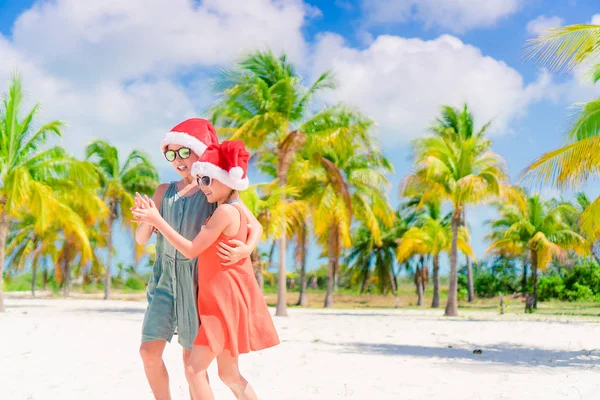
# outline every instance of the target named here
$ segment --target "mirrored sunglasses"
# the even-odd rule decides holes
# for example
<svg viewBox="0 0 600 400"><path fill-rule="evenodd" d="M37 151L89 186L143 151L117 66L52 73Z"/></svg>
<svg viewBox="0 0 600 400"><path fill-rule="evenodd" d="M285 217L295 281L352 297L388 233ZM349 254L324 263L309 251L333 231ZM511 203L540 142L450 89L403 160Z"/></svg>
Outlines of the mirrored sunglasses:
<svg viewBox="0 0 600 400"><path fill-rule="evenodd" d="M190 148L184 147L181 148L177 150L168 150L164 152L164 155L167 160L167 161L171 162L175 160L178 154L181 159L186 159L190 157L191 152Z"/></svg>

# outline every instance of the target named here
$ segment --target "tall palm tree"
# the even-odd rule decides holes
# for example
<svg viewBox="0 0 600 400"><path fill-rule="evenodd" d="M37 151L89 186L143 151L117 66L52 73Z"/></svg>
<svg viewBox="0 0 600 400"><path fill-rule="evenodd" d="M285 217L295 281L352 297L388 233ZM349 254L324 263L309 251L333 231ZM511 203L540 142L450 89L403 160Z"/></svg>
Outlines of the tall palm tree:
<svg viewBox="0 0 600 400"><path fill-rule="evenodd" d="M398 242L397 249L397 257L400 262L407 261L411 256L431 257L433 264L433 291L432 308L437 308L440 304L439 259L442 252L450 252L451 248L452 238L451 213L444 216L441 213L441 204L438 202L430 202L427 204L428 212L418 214L418 215L411 228L407 230ZM465 227L461 226L458 231L457 246L463 253L474 258L473 252L469 244L469 235Z"/></svg>
<svg viewBox="0 0 600 400"><path fill-rule="evenodd" d="M36 215L37 231L44 231L50 227L51 221L49 210L54 209L49 204L52 200L51 187L62 180L74 179L84 174L79 162L70 157L62 147L43 148L49 136L60 137L60 131L63 125L61 121L53 121L34 128L35 122L39 107L39 103L26 113L22 110L23 89L19 78L16 74L10 81L8 93L0 108L0 313L5 311L2 287L2 278L5 260L6 240L9 228L9 219L20 219L22 210L27 209L30 214Z"/></svg>
<svg viewBox="0 0 600 400"><path fill-rule="evenodd" d="M458 315L457 304L457 272L459 228L462 224L463 209L466 204L474 204L489 200L501 194L502 188L508 181L503 162L497 154L491 151L491 141L484 134L487 124L474 135L470 137L460 134L463 125L453 127L447 113L450 109L455 114L463 114L462 120L473 122L473 118L466 105L462 110L443 107L441 121L446 121L448 126L443 129L434 128L434 135L418 139L414 143L415 164L413 173L402 182L402 190L405 195L410 196L420 195L423 204L430 200L450 200L453 208L451 220L452 234L450 257L450 275L448 301L446 306L445 315L454 316Z"/></svg>
<svg viewBox="0 0 600 400"><path fill-rule="evenodd" d="M517 205L504 202L498 205L500 217L490 222L492 231L486 238L492 242L487 252L502 256L508 256L517 257L527 255L531 265L533 288L533 307L537 309L538 277L538 270L545 270L553 258L565 259L567 250L571 249L583 254L589 250L588 244L585 238L574 231L565 220L565 214L573 211L572 206L568 204L541 200L538 195L529 196L523 191L521 200Z"/></svg>
<svg viewBox="0 0 600 400"><path fill-rule="evenodd" d="M112 237L114 224L120 218L121 223L128 225L133 218L130 211L134 204L134 196L136 192L151 195L159 183L157 170L146 155L140 151L134 150L129 154L122 165L117 148L102 140L95 140L86 147L86 158L93 162L100 177L101 189L101 197L108 207L109 212L106 221L108 252L106 267L105 293L104 300L109 299L111 279L111 261L114 250Z"/></svg>
<svg viewBox="0 0 600 400"><path fill-rule="evenodd" d="M488 122L476 131L472 115L469 111L466 103L461 109L445 106L442 107L441 118L437 119L436 123L432 126L431 131L435 134L442 136L458 137L461 140L467 140L473 138L483 138L492 122ZM473 302L475 297L471 257L466 254L467 279L468 297L468 301ZM463 209L462 221L465 228L467 225L466 210L467 206L464 204Z"/></svg>
<svg viewBox="0 0 600 400"><path fill-rule="evenodd" d="M300 76L284 54L278 57L268 50L255 52L243 58L234 65L233 69L224 70L214 84L215 90L222 96L211 110L211 118L222 132L229 133L231 139L243 140L250 149L258 150L258 156L273 154L276 159L274 172L281 188L287 185L288 171L306 140L312 137L334 137L343 138L347 130L357 126L348 126L348 123L359 124L364 123L363 119L347 118L353 112L344 106L328 107L316 113L312 113L314 96L324 90L335 88L335 83L331 72L327 71L320 75L315 82L308 86L304 85ZM287 316L286 291L286 260L287 236L283 230L279 239L280 258L278 294L276 316ZM288 200L282 196L282 201Z"/></svg>
<svg viewBox="0 0 600 400"><path fill-rule="evenodd" d="M395 215L386 198L385 191L388 181L385 174L393 171L391 163L374 147L363 150L355 145L338 148L322 149L320 154L314 152L310 160L321 169L315 168L315 174L311 176L312 181L306 185L311 187L311 202L314 206L313 220L315 231L320 243L326 248L329 261L329 271L325 307L333 307L333 287L337 272L342 248L349 248L352 242L351 237L352 218L356 217L369 231L376 246L381 246L383 235L382 226L390 228L395 221ZM358 143L349 140L344 143Z"/></svg>

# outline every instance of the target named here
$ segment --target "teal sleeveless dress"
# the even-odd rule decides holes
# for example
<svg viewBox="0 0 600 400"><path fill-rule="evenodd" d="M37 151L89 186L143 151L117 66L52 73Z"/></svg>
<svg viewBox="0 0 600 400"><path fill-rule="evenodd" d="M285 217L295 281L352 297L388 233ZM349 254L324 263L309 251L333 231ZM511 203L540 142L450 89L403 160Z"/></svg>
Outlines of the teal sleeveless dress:
<svg viewBox="0 0 600 400"><path fill-rule="evenodd" d="M197 259L188 259L177 251L159 232L156 241L156 257L146 292L148 304L145 314L142 329L142 341L164 340L170 342L176 331L178 336L178 341L185 349L191 349L197 334L199 326L197 307ZM163 196L161 204L161 214L164 219L183 236L190 240L194 239L200 231L207 218L213 213L218 205L209 203L201 190L189 196L180 196L176 186L176 182L172 182Z"/></svg>

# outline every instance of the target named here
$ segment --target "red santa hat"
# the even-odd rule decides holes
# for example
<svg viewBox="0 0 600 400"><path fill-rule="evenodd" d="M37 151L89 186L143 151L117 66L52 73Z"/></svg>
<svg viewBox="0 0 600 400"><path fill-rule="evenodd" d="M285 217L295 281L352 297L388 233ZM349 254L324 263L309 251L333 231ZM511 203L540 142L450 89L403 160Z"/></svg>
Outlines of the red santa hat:
<svg viewBox="0 0 600 400"><path fill-rule="evenodd" d="M248 188L249 182L247 175L248 162L251 155L245 149L243 142L239 141L225 141L220 144L214 144L208 147L198 161L192 165L192 176L208 176L219 181L235 190L244 190Z"/></svg>
<svg viewBox="0 0 600 400"><path fill-rule="evenodd" d="M209 146L218 142L218 138L214 127L207 119L193 118L184 121L172 128L170 132L161 140L161 150L164 154L169 143L183 146L190 148L196 155L201 156L207 148Z"/></svg>

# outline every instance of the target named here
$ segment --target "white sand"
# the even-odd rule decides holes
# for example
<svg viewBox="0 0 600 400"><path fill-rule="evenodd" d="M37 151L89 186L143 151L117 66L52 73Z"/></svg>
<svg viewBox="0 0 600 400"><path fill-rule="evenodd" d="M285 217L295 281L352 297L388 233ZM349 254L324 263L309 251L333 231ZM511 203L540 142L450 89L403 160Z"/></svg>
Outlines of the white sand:
<svg viewBox="0 0 600 400"><path fill-rule="evenodd" d="M578 321L534 321L508 315L501 318L490 314L471 315L470 319L449 320L441 317L441 311L332 311L291 309L289 318L274 319L283 342L279 347L241 357L242 371L264 400L349 398L370 400L393 399L413 400L434 399L519 399L600 399L600 345L600 324ZM152 399L138 355L139 334L145 303L87 300L53 300L7 299L8 312L0 315L0 400L83 399L87 400ZM177 343L167 345L165 359L170 372L173 399L186 399L187 389L181 361L181 349ZM217 399L234 399L218 379L215 366L209 371ZM476 348L484 350L482 356L471 353Z"/></svg>

